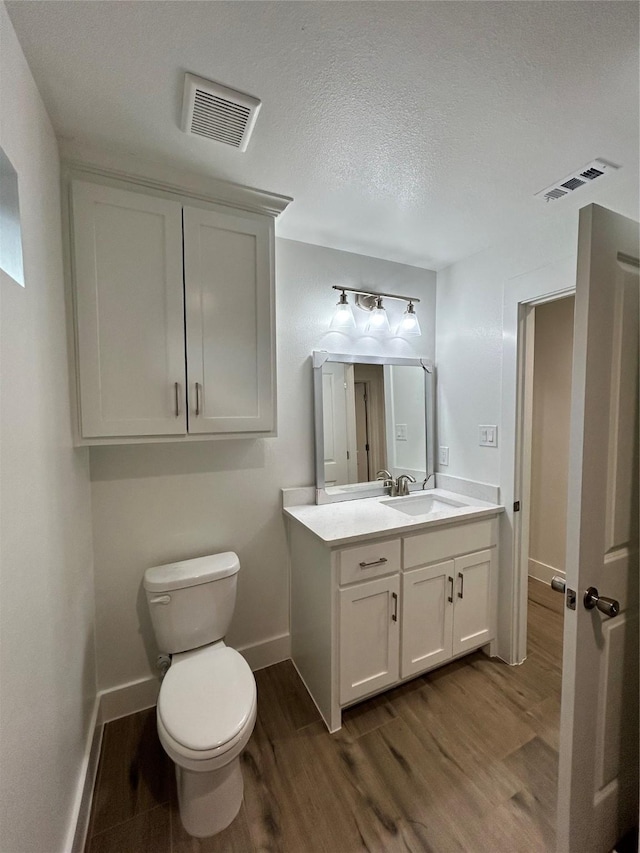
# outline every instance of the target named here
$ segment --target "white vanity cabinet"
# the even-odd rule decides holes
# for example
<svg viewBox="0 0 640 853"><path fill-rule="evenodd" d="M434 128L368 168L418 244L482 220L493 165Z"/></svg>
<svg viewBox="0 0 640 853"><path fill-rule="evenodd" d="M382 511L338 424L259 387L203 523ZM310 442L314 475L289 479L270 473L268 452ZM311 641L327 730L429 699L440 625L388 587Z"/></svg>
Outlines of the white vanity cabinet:
<svg viewBox="0 0 640 853"><path fill-rule="evenodd" d="M291 573L291 629L292 659L331 731L340 728L342 708L475 649L487 646L495 639L498 523L497 514L474 520L429 527L423 531L366 541L334 549L318 539L309 529L294 520L290 525Z"/></svg>
<svg viewBox="0 0 640 853"><path fill-rule="evenodd" d="M273 312L273 217L194 200L165 193L148 194L139 188L73 179L70 183L70 266L72 271L76 353L78 428L80 444L267 434L275 430L275 360Z"/></svg>

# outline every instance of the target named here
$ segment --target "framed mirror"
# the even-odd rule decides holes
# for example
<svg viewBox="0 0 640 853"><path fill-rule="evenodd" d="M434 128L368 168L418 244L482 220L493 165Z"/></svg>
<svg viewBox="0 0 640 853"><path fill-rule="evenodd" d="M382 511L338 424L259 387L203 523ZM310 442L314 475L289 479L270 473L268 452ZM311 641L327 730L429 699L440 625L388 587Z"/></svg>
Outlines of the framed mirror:
<svg viewBox="0 0 640 853"><path fill-rule="evenodd" d="M378 472L385 469L395 478L400 474L410 474L416 479L416 488L434 487L434 446L435 366L427 359L352 355L324 352L313 352L315 427L316 491L318 503L352 499L383 494L382 482L376 479Z"/></svg>

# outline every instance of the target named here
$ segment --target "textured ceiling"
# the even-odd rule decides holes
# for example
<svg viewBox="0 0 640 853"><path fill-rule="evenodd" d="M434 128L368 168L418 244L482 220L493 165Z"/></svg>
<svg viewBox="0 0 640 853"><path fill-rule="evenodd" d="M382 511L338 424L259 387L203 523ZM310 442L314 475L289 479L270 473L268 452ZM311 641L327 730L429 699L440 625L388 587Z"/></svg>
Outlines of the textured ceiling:
<svg viewBox="0 0 640 853"><path fill-rule="evenodd" d="M128 2L21 0L6 5L54 125L63 142L131 154L295 197L278 224L279 235L436 269L548 218L594 201L638 217L638 4L632 2L273 2ZM258 96L264 103L247 153L183 134L179 128L183 75L186 70ZM532 194L598 156L624 165L617 174L548 206Z"/></svg>

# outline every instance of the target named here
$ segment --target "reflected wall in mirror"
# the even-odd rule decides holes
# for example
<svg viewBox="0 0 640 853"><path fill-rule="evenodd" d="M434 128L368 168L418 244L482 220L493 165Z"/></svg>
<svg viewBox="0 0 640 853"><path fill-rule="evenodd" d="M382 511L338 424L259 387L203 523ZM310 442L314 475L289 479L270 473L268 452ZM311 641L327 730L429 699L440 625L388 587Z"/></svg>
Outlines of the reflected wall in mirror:
<svg viewBox="0 0 640 853"><path fill-rule="evenodd" d="M363 491L382 490L381 483L375 479L380 470L387 469L394 478L403 473L412 475L420 485L433 474L433 364L421 359L352 356L341 354L315 352L314 357L314 388L316 412L316 484L319 494L359 497Z"/></svg>

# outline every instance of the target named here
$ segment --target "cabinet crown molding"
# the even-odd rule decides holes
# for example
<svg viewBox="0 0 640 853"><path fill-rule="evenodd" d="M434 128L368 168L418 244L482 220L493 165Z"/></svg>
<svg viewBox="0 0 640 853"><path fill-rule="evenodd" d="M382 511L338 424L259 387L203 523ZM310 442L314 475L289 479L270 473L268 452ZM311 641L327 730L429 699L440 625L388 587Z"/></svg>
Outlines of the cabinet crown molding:
<svg viewBox="0 0 640 853"><path fill-rule="evenodd" d="M293 198L207 176L190 175L184 174L184 183L172 183L159 178L126 171L112 169L76 160L62 160L62 180L68 182L75 178L108 183L130 189L138 187L142 190L161 192L186 201L193 199L213 204L221 204L241 211L276 217L282 213L293 200Z"/></svg>

